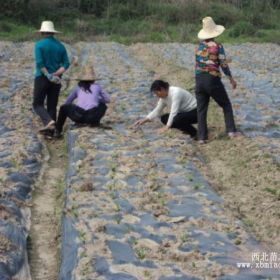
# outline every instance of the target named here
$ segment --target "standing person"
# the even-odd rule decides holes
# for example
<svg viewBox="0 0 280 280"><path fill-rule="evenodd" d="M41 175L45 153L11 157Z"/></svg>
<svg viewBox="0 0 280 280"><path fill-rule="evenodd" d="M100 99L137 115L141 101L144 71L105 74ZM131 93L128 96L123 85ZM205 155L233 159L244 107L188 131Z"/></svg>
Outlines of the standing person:
<svg viewBox="0 0 280 280"><path fill-rule="evenodd" d="M56 111L61 85L61 80L62 74L69 68L69 61L66 49L63 44L54 37L54 34L60 33L54 29L53 21L42 21L41 28L39 31L43 39L39 41L35 44L35 57L36 67L33 98L33 109L40 117L44 125L44 127L39 131L44 134L52 133L55 129L56 115ZM47 102L47 110L44 106L45 98Z"/></svg>
<svg viewBox="0 0 280 280"><path fill-rule="evenodd" d="M187 91L181 88L173 86L169 86L169 83L161 80L157 80L152 83L150 90L159 98L157 105L152 112L151 112L143 119L137 121L133 126L139 126L151 121L157 117L161 117L161 121L165 126L158 131L163 133L171 128L176 128L181 130L189 134L192 138L196 137L197 132L196 128L191 125L197 123L197 105L195 97ZM163 110L166 106L170 108L170 113L165 114L161 115Z"/></svg>
<svg viewBox="0 0 280 280"><path fill-rule="evenodd" d="M65 102L60 108L58 117L56 125L56 129L54 135L55 138L61 138L62 134L63 127L67 117L68 117L75 122L85 124L93 125L98 126L102 117L104 116L107 108L106 103L110 103L110 96L104 91L100 85L95 83L96 79L96 76L92 67L86 67L83 72L80 78L76 79L79 81L76 87L69 96ZM72 102L75 101L75 104Z"/></svg>
<svg viewBox="0 0 280 280"><path fill-rule="evenodd" d="M236 130L233 113L232 106L224 86L221 80L221 76L220 67L229 80L234 90L237 85L236 81L233 78L226 60L225 52L222 44L215 42L214 38L222 34L225 29L223 26L215 24L214 20L210 17L206 17L202 20L203 24L203 27L198 34L198 37L201 41L196 51L196 67L195 71L196 75L196 92L198 116L198 139L201 144L205 143L208 138L207 121L207 113L210 97L212 97L219 106L223 108L226 130L229 137L232 138L241 134Z"/></svg>

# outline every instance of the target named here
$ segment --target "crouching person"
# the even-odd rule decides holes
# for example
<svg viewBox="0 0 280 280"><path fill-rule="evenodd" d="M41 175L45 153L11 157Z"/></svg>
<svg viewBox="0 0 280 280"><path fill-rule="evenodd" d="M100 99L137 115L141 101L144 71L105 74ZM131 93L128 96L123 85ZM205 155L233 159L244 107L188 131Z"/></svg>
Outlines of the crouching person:
<svg viewBox="0 0 280 280"><path fill-rule="evenodd" d="M65 104L60 107L58 118L56 123L56 127L54 135L55 138L61 138L62 136L63 126L65 122L67 117L68 117L73 121L77 123L98 126L102 117L104 116L107 109L106 103L110 103L110 96L104 91L100 85L95 83L96 77L94 71L92 67L86 67L81 77L77 79L79 81L77 86L66 100Z"/></svg>
<svg viewBox="0 0 280 280"><path fill-rule="evenodd" d="M169 83L161 80L155 80L151 86L151 90L159 99L157 105L152 112L151 112L143 119L137 121L133 126L139 126L151 121L157 117L161 117L161 121L165 126L158 130L160 133L168 130L171 128L175 128L179 129L188 134L193 138L195 138L197 134L196 128L192 124L197 124L197 105L195 97L187 91L181 88L169 85ZM162 112L165 107L169 107L170 112L166 114L162 114Z"/></svg>

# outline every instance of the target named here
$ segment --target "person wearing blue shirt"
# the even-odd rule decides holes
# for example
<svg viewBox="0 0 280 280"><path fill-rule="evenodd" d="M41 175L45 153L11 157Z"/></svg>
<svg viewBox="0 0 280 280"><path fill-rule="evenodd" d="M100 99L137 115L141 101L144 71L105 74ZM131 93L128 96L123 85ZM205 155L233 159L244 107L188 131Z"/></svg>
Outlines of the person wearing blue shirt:
<svg viewBox="0 0 280 280"><path fill-rule="evenodd" d="M54 33L60 33L54 29L54 24L50 21L43 21L39 31L43 39L39 41L35 44L35 61L36 65L34 86L33 99L33 109L40 117L44 125L40 132L46 135L52 134L55 128L56 116L56 109L58 102L59 95L61 87L61 78L64 72L68 69L70 64L65 46L58 40L54 37ZM46 99L47 108L43 107Z"/></svg>

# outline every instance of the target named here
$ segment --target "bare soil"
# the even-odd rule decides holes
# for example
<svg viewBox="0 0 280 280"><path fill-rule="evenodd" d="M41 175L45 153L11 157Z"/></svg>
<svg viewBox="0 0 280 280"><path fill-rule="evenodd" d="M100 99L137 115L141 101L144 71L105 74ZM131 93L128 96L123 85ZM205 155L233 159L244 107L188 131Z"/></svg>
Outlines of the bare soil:
<svg viewBox="0 0 280 280"><path fill-rule="evenodd" d="M60 142L52 142L47 145L49 150L50 156L45 160L41 178L39 180L36 184L33 194L33 202L30 235L31 242L30 255L30 264L32 279L39 280L56 280L58 274L60 259L60 226L62 202L62 197L64 185L65 169L65 156L63 153L63 147L64 141Z"/></svg>
<svg viewBox="0 0 280 280"><path fill-rule="evenodd" d="M280 214L280 198L278 193L280 178L279 166L275 162L271 153L263 148L261 148L261 144L265 144L271 140L262 137L248 138L243 136L237 139L229 140L224 133L224 124L222 112L218 106L212 102L208 113L210 133L210 140L208 144L203 146L187 147L192 150L194 155L201 154L204 160L202 161L197 161L197 165L218 193L224 198L226 203L233 213L245 223L256 236L258 240L269 246L279 250L280 246L280 226L279 222ZM131 53L149 69L155 72L156 77L168 80L170 84L179 86L193 91L194 87L194 73L174 64L168 63L160 57L145 44L137 44L129 48Z"/></svg>

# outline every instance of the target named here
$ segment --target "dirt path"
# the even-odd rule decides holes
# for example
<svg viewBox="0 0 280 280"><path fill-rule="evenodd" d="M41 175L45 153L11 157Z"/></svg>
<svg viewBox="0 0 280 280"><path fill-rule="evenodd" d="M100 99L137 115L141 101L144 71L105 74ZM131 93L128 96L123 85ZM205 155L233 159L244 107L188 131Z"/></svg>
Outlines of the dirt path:
<svg viewBox="0 0 280 280"><path fill-rule="evenodd" d="M46 158L43 167L41 177L35 186L33 194L32 223L30 233L31 242L30 255L30 264L32 279L37 280L57 280L60 255L60 227L62 195L64 186L65 166L65 155L63 152L63 142L48 143L49 154Z"/></svg>

